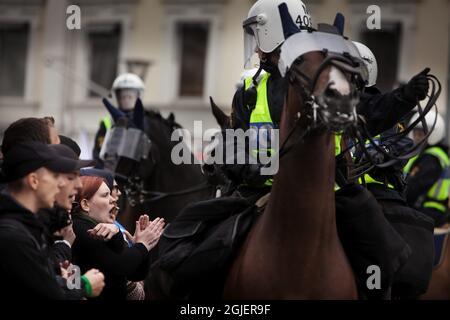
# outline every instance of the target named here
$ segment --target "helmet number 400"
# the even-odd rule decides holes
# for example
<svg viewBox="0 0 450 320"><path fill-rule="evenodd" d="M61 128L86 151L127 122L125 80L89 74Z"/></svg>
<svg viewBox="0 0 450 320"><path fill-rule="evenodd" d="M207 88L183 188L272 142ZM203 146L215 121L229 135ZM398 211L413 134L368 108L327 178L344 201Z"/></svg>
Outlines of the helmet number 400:
<svg viewBox="0 0 450 320"><path fill-rule="evenodd" d="M310 19L307 15L303 15L303 17L300 15L299 14L296 20L297 25L298 24L300 28L304 27L305 28L311 25L311 23Z"/></svg>

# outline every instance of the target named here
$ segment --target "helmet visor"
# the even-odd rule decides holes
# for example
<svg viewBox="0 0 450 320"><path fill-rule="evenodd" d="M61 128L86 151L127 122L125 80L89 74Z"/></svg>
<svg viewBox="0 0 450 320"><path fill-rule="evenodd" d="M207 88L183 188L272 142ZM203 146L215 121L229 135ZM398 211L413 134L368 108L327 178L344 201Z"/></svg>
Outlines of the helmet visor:
<svg viewBox="0 0 450 320"><path fill-rule="evenodd" d="M243 24L244 34L244 68L249 69L254 68L255 61L254 57L256 53L257 44L256 37L256 25L257 23L256 16L244 20Z"/></svg>

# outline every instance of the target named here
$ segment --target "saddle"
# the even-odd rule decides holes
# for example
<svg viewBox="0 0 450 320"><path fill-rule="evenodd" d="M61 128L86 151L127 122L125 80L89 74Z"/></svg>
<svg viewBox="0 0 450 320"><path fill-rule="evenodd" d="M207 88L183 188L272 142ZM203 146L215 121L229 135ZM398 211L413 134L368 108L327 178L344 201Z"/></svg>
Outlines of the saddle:
<svg viewBox="0 0 450 320"><path fill-rule="evenodd" d="M219 198L194 203L185 208L175 220L167 226L159 241L159 259L151 266L151 288L156 286L159 298L182 299L221 299L223 288L233 256L242 243L258 213L262 211L268 199L268 195L253 204L244 199L235 197Z"/></svg>

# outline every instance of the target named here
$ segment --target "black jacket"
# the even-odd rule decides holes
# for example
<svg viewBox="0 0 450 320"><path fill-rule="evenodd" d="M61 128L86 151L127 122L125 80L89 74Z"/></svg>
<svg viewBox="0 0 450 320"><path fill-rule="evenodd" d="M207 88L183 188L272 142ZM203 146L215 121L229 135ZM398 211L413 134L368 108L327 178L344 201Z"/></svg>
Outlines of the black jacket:
<svg viewBox="0 0 450 320"><path fill-rule="evenodd" d="M133 281L139 281L144 279L148 273L150 260L148 251L144 245L139 242L130 248L126 244L120 231L108 242L97 240L88 235L87 230L94 228L96 224L93 220L83 213L75 213L72 215L73 221L73 226L76 238L72 247L73 262L80 266L82 273L92 268L99 269L105 276L105 286L99 298L111 300L126 299L126 285L127 279Z"/></svg>
<svg viewBox="0 0 450 320"><path fill-rule="evenodd" d="M67 299L71 298L66 289L61 288L64 282L61 278L59 283L50 258L46 236L46 232L44 224L39 220L37 216L19 204L4 191L0 196L0 273L2 276L2 286L1 295L9 299Z"/></svg>
<svg viewBox="0 0 450 320"><path fill-rule="evenodd" d="M59 269L59 264L65 261L72 262L72 258L71 247L65 243L57 240L63 240L63 238L59 236L56 236L52 233L61 229L56 228L55 219L61 220L61 211L65 210L56 206L50 209L43 209L38 211L38 217L42 222L45 226L48 233L46 234L47 238L47 241L50 245L49 249L51 258L53 261L55 266Z"/></svg>

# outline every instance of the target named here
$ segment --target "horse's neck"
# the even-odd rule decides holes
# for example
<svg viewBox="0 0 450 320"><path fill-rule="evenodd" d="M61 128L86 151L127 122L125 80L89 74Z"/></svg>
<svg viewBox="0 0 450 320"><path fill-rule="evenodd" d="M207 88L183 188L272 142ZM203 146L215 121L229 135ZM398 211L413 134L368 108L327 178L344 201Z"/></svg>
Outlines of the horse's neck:
<svg viewBox="0 0 450 320"><path fill-rule="evenodd" d="M158 191L177 191L195 186L206 180L201 171L200 165L196 164L184 164L176 165L172 162L170 150L165 150L161 155L161 157L158 162L157 167L153 176L151 179L151 184L158 187Z"/></svg>
<svg viewBox="0 0 450 320"><path fill-rule="evenodd" d="M145 130L155 146L153 150L155 159L155 168L148 177L146 183L147 188L163 192L173 192L188 188L199 184L206 180L201 171L200 165L196 164L192 165L188 164L175 165L171 159L173 144L171 137L172 130L166 125L162 119L147 113L145 125Z"/></svg>
<svg viewBox="0 0 450 320"><path fill-rule="evenodd" d="M328 133L320 133L310 136L292 148L280 161L279 171L275 179L269 203L261 222L269 237L283 238L294 243L303 243L302 246L308 246L317 247L317 241L323 242L336 236L334 186L335 169L334 152L334 136Z"/></svg>

